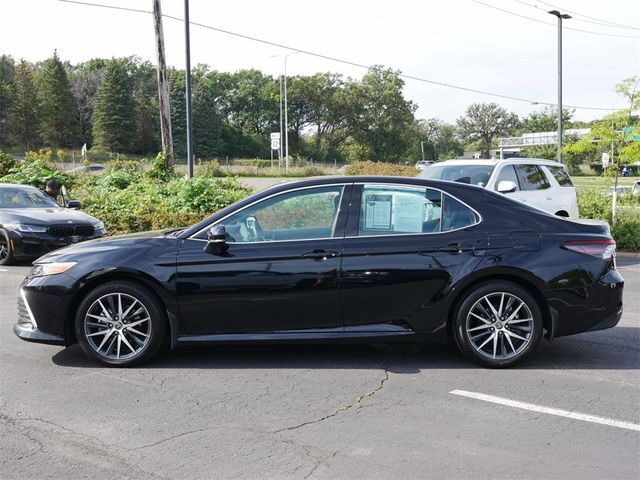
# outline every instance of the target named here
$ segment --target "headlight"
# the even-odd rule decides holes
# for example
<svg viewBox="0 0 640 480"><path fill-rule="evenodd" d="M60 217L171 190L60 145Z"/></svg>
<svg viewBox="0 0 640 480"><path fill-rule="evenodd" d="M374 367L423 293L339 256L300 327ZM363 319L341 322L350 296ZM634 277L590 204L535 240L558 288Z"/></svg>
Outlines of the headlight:
<svg viewBox="0 0 640 480"><path fill-rule="evenodd" d="M60 274L65 272L77 264L77 262L54 262L52 263L47 263L35 264L32 269L31 274L33 276L46 276Z"/></svg>
<svg viewBox="0 0 640 480"><path fill-rule="evenodd" d="M95 225L94 223L94 229L97 230L103 230L105 229L105 225L102 221L98 221Z"/></svg>
<svg viewBox="0 0 640 480"><path fill-rule="evenodd" d="M47 227L35 225L25 224L11 224L6 227L12 228L21 232L36 233L47 233Z"/></svg>

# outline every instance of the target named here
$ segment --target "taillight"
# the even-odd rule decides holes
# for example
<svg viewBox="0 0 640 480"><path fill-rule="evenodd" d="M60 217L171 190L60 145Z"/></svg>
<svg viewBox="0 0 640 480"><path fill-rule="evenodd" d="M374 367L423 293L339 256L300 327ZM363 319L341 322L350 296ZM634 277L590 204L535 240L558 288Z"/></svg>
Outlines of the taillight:
<svg viewBox="0 0 640 480"><path fill-rule="evenodd" d="M562 248L604 259L610 259L615 257L616 242L612 239L605 239L601 240L582 240L566 242L562 246Z"/></svg>

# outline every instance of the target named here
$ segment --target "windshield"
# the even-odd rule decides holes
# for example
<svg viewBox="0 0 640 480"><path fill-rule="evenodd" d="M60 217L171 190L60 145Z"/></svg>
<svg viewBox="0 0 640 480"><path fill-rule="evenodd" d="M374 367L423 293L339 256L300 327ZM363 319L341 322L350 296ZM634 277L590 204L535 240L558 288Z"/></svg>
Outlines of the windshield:
<svg viewBox="0 0 640 480"><path fill-rule="evenodd" d="M456 181L463 183L467 183L484 187L487 183L495 167L494 165L459 165L452 164L448 165L432 165L424 169L418 176L421 178L436 180Z"/></svg>
<svg viewBox="0 0 640 480"><path fill-rule="evenodd" d="M0 190L0 208L44 208L59 207L57 202L35 189L30 189L10 187L2 187Z"/></svg>

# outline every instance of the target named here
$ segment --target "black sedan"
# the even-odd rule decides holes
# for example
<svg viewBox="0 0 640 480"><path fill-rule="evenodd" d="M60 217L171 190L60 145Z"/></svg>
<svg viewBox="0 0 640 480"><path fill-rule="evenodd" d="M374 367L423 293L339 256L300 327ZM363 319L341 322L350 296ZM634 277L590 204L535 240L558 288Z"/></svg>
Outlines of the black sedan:
<svg viewBox="0 0 640 480"><path fill-rule="evenodd" d="M622 315L623 280L615 267L615 246L606 224L589 224L554 216L479 187L456 183L392 177L315 178L274 186L224 209L191 228L126 236L77 244L40 258L19 290L19 316L14 332L25 340L60 345L79 343L87 355L106 365L129 365L150 359L165 341L171 346L253 342L307 342L316 341L413 342L453 340L464 354L484 367L508 367L529 357L543 339L614 327Z"/></svg>
<svg viewBox="0 0 640 480"><path fill-rule="evenodd" d="M59 248L88 239L98 238L106 235L104 223L89 215L69 208L61 207L55 200L34 187L22 185L0 184L0 265L9 265L21 259L33 259ZM69 207L78 206L77 202L70 202Z"/></svg>

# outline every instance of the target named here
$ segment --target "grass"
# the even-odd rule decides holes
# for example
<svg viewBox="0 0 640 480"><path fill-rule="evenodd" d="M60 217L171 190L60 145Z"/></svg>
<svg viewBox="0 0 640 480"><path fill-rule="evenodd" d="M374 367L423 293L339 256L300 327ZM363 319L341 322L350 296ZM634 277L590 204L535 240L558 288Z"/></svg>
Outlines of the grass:
<svg viewBox="0 0 640 480"><path fill-rule="evenodd" d="M575 176L571 179L578 190L597 190L604 191L614 186L615 180L613 177L594 176ZM618 176L618 186L632 186L636 181L640 180L640 177L626 177Z"/></svg>

